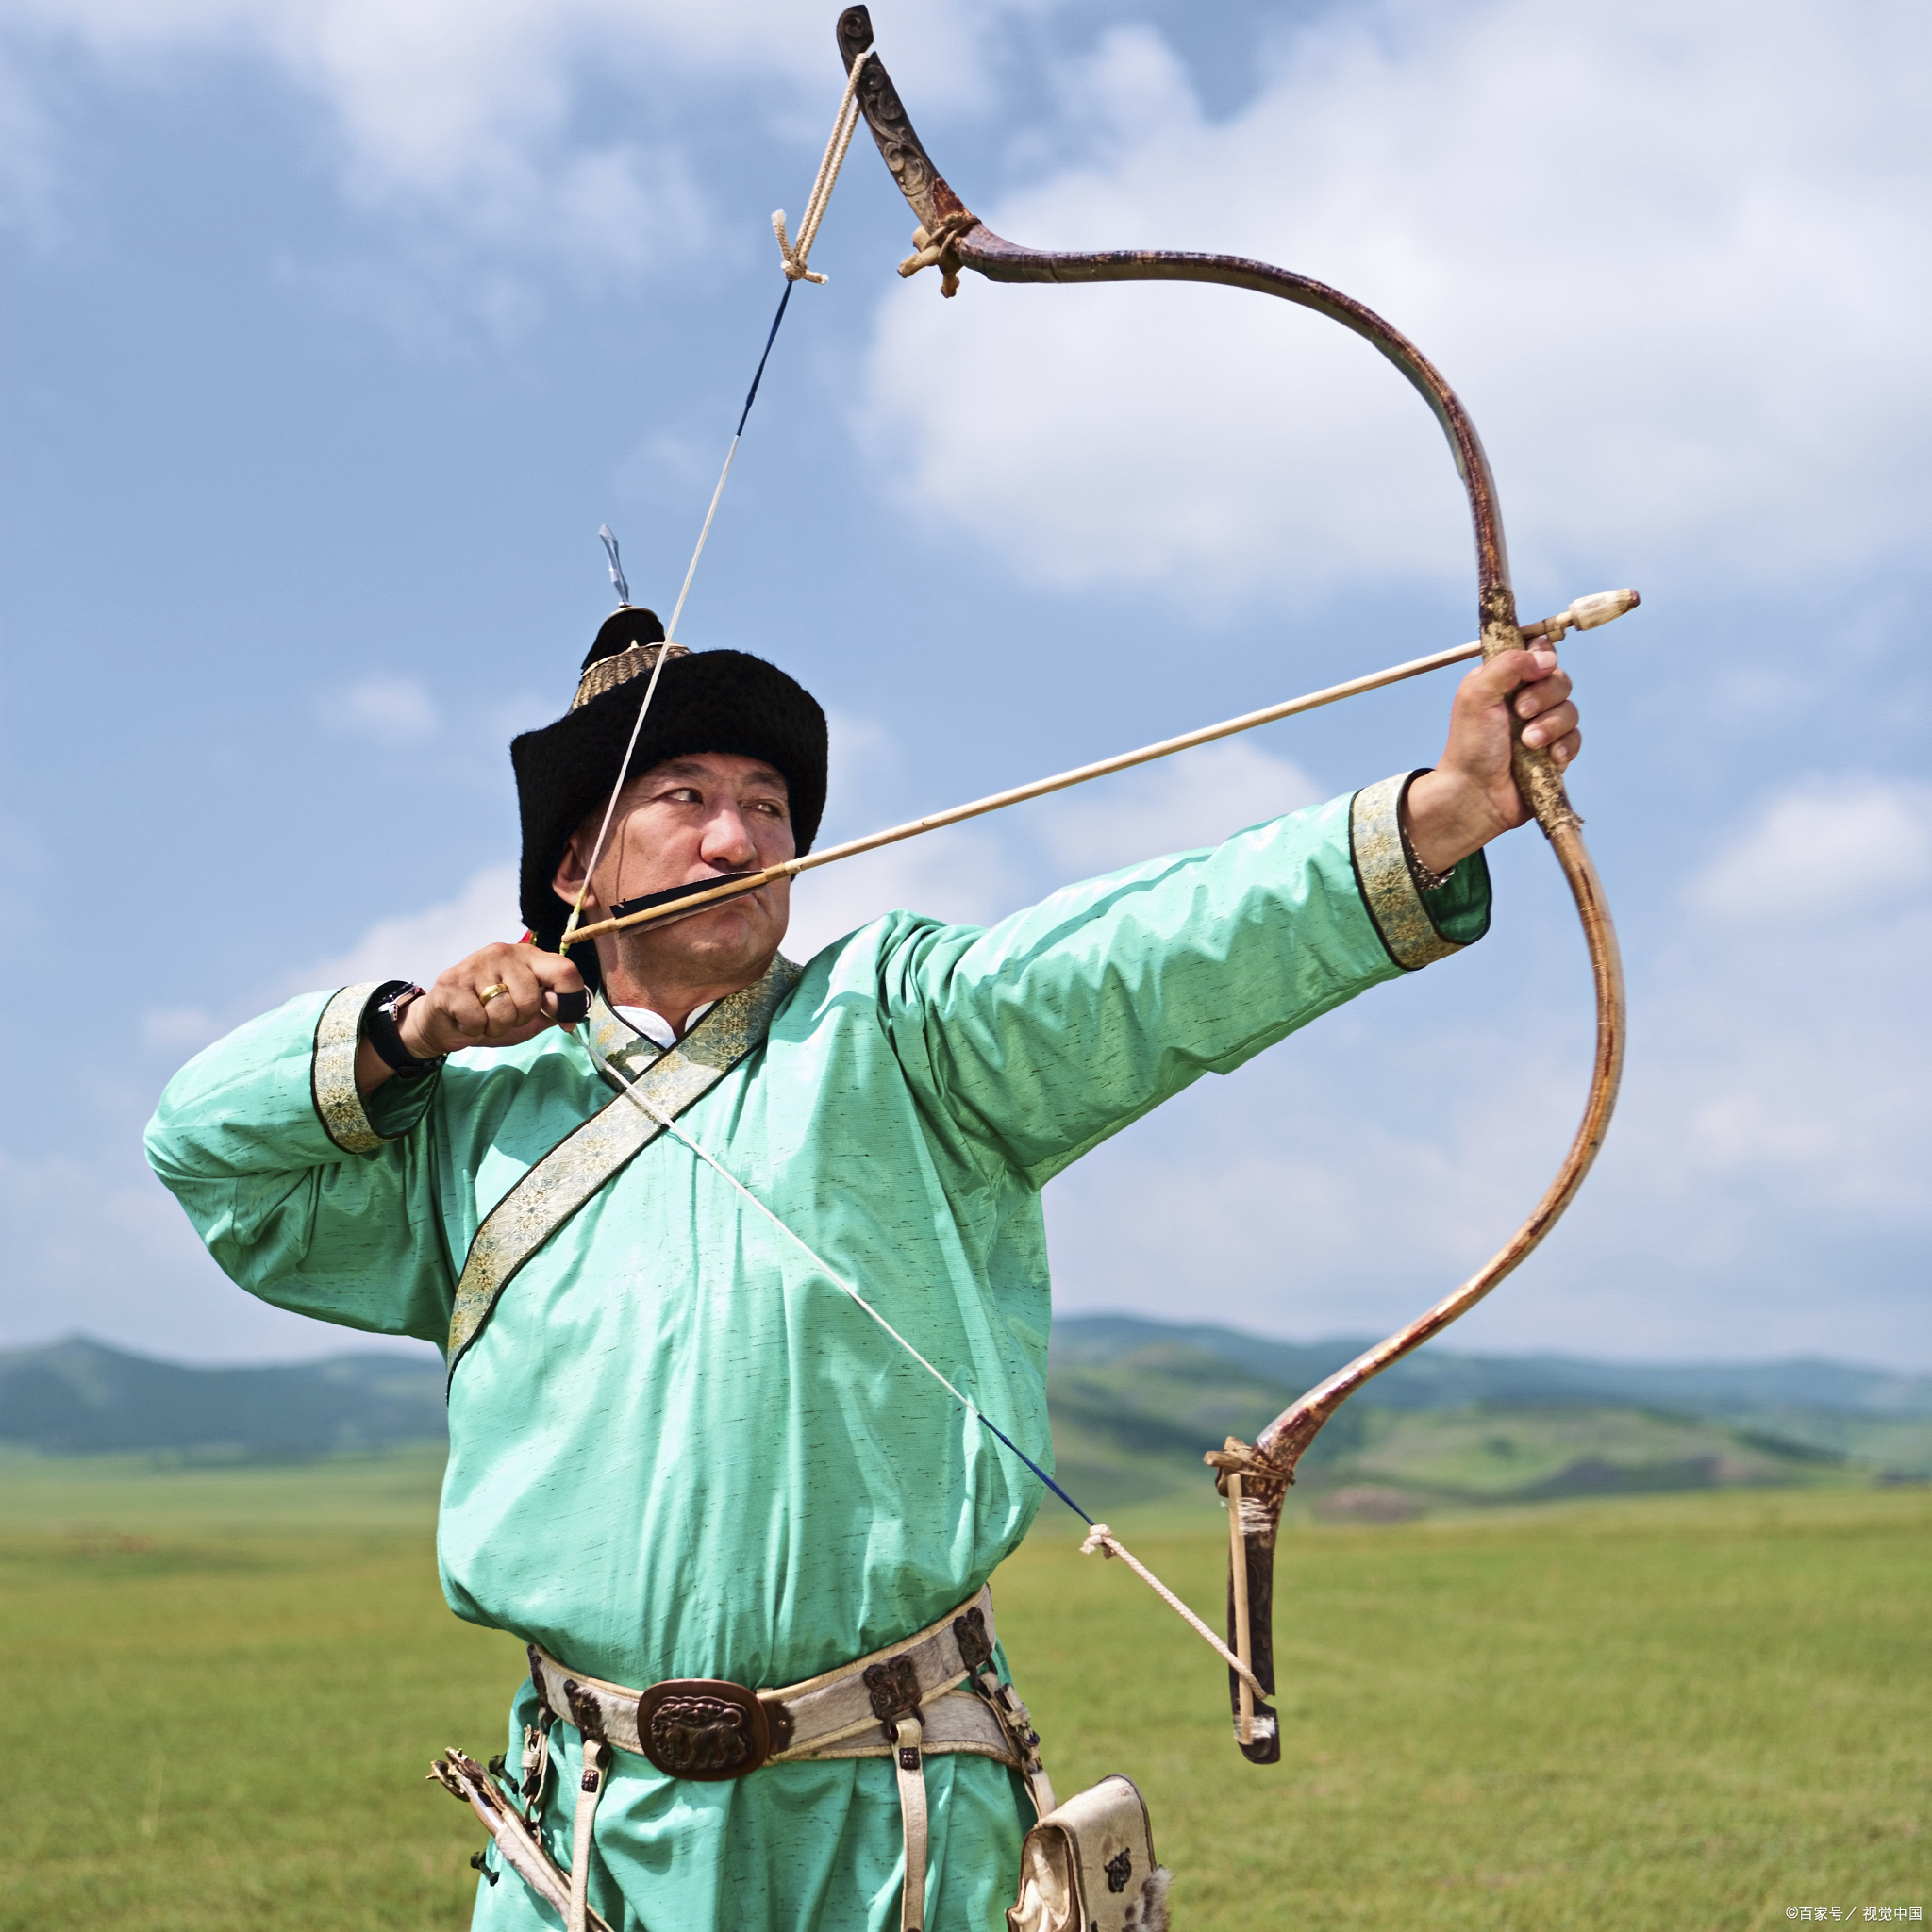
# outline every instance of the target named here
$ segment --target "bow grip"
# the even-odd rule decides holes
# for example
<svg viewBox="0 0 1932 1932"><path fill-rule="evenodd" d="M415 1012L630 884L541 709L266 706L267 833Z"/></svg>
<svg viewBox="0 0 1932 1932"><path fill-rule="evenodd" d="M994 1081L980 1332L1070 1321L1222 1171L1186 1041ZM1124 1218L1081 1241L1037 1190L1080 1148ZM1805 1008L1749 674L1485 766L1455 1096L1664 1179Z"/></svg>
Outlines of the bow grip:
<svg viewBox="0 0 1932 1932"><path fill-rule="evenodd" d="M1562 770L1547 748L1527 747L1521 740L1526 723L1510 708L1512 741L1512 774L1518 793L1548 839L1583 824L1567 797ZM1491 586L1483 596L1482 656L1486 663L1504 652L1525 648L1525 640L1516 621L1513 594L1505 587Z"/></svg>

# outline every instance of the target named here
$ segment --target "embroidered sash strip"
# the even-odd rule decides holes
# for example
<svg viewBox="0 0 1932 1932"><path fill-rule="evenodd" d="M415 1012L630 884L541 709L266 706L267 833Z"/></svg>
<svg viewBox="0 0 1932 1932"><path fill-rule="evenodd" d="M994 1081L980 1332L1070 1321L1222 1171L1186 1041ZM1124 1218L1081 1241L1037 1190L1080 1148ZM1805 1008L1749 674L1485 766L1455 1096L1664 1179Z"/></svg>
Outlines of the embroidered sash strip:
<svg viewBox="0 0 1932 1932"><path fill-rule="evenodd" d="M513 1276L546 1240L660 1133L663 1128L621 1093L532 1167L486 1217L471 1245L458 1281L445 1353L451 1376ZM780 956L757 983L719 1001L684 1040L656 1058L635 1082L643 1094L666 1115L675 1117L689 1108L763 1042L775 1010L797 983L801 969ZM629 1036L599 1002L585 1024ZM599 1036L608 1055L615 1041Z"/></svg>

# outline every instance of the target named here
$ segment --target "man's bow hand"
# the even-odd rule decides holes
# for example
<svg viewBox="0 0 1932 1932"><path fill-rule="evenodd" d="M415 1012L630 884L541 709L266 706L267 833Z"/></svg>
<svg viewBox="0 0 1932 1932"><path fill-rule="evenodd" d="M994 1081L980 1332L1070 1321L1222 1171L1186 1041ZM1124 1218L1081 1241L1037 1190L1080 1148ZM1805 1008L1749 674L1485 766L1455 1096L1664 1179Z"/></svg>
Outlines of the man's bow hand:
<svg viewBox="0 0 1932 1932"><path fill-rule="evenodd" d="M1523 742L1545 750L1564 768L1581 752L1577 708L1571 699L1572 683L1552 648L1541 646L1504 653L1469 673L1453 700L1448 740L1440 764L1409 786L1405 807L1406 827L1418 860L1431 871L1442 873L1502 833L1524 824L1530 816L1512 777L1512 716L1524 722Z"/></svg>

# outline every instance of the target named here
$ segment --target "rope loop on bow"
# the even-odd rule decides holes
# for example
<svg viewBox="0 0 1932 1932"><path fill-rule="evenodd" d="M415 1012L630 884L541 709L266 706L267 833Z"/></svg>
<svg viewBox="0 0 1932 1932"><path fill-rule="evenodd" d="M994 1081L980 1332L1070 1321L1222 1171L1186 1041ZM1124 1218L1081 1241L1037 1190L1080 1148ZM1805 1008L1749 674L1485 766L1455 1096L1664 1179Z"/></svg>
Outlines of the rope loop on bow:
<svg viewBox="0 0 1932 1932"><path fill-rule="evenodd" d="M790 281L807 280L823 286L829 277L808 268L808 257L859 119L856 90L866 55L861 54L853 61L835 122L811 189L795 242L789 237L785 210L775 210L771 221L781 254L784 274Z"/></svg>

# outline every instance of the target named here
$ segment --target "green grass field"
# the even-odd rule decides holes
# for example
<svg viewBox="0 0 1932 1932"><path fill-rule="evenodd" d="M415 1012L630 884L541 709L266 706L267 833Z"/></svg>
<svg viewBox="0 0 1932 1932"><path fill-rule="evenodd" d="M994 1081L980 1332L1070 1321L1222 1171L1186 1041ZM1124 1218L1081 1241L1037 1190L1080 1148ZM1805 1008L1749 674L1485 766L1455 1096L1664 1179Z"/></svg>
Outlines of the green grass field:
<svg viewBox="0 0 1932 1932"><path fill-rule="evenodd" d="M1003 1630L1063 1793L1112 1769L1131 1773L1150 1798L1158 1853L1176 1870L1180 1932L1240 1927L1757 1927L1786 1924L1789 1907L1932 1906L1932 1843L1926 1833L1931 1491L1831 1487L1555 1505L1373 1528L1296 1522L1285 1532L1279 1578L1285 1763L1256 1770L1232 1746L1221 1666L1122 1566L1079 1557L1073 1521L1060 1510L996 1579ZM512 1641L458 1624L441 1605L429 1541L440 1457L425 1454L286 1470L154 1471L133 1464L0 1461L0 1625L17 1688L7 1826L0 1843L0 1928L224 1932L228 1928L457 1928L466 1924L478 1833L467 1811L421 1780L442 1744L494 1751L522 1657ZM1224 1521L1208 1503L1115 1522L1138 1552L1211 1618L1224 1591Z"/></svg>

